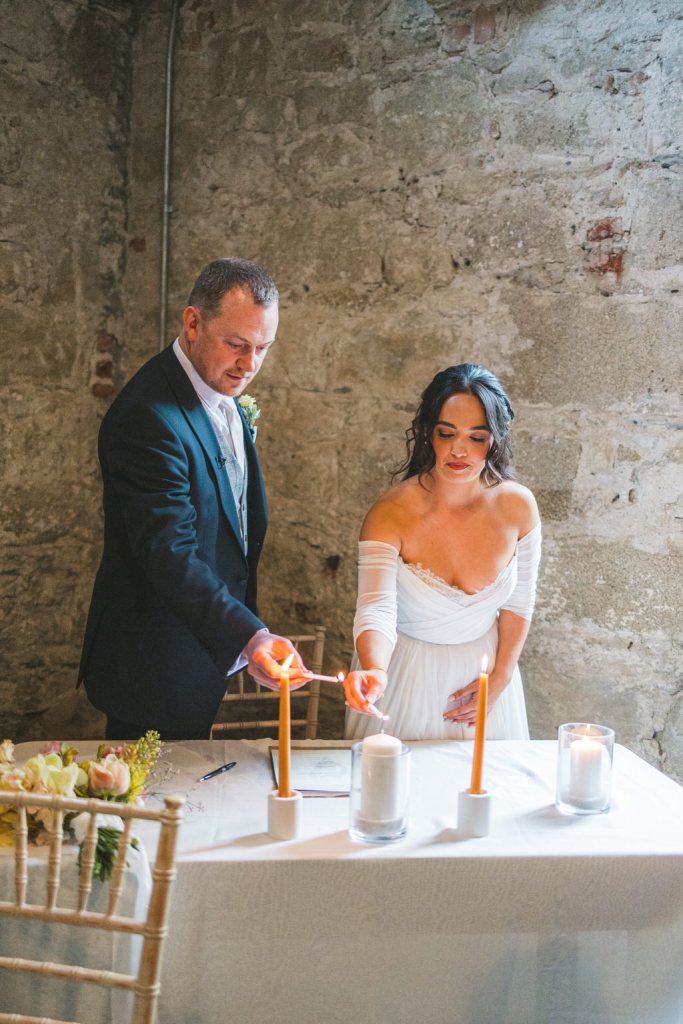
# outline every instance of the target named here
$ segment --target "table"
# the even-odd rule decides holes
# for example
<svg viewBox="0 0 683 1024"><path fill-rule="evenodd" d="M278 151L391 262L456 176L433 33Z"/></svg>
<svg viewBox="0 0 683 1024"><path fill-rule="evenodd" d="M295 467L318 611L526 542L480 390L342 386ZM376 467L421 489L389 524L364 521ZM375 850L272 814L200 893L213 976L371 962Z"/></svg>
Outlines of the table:
<svg viewBox="0 0 683 1024"><path fill-rule="evenodd" d="M471 742L414 742L410 829L403 842L382 848L352 842L347 834L348 799L306 799L303 837L283 844L266 836L266 794L272 786L266 741L214 741L174 744L163 762L156 793L182 791L189 802L179 841L178 876L172 900L170 933L165 952L159 1024L249 1024L268 1020L276 1024L415 1024L680 1024L683 1020L683 790L623 747L615 749L613 808L609 814L582 818L562 815L553 808L556 743L498 741L487 745L485 783L495 796L492 834L482 839L463 839L454 827L457 792L468 784ZM196 778L230 759L239 762L234 770L203 784ZM19 745L19 759L35 751L35 745ZM141 835L151 857L153 840Z"/></svg>

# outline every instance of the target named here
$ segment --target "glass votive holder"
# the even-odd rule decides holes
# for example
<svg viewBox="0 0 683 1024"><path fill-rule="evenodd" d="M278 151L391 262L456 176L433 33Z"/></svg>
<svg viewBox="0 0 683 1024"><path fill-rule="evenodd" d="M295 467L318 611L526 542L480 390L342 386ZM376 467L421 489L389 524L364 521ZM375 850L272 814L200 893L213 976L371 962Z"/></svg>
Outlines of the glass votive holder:
<svg viewBox="0 0 683 1024"><path fill-rule="evenodd" d="M351 750L351 767L349 832L353 839L370 843L387 843L399 840L406 836L410 781L410 748L393 737L376 734L354 744Z"/></svg>
<svg viewBox="0 0 683 1024"><path fill-rule="evenodd" d="M611 728L589 723L569 723L558 726L558 749L556 805L561 812L580 815L604 813L609 809L610 802L612 767L615 733Z"/></svg>

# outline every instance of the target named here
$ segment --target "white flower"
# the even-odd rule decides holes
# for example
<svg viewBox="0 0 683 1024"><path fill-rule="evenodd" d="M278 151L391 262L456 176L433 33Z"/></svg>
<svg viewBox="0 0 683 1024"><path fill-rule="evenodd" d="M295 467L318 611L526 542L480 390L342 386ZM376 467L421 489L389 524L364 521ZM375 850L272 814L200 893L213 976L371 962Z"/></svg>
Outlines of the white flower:
<svg viewBox="0 0 683 1024"><path fill-rule="evenodd" d="M11 765L15 762L14 753L14 745L12 741L7 738L0 743L0 765Z"/></svg>
<svg viewBox="0 0 683 1024"><path fill-rule="evenodd" d="M257 432L256 422L261 414L255 399L251 396L243 393L238 399L238 403L244 415L253 440L255 440Z"/></svg>
<svg viewBox="0 0 683 1024"><path fill-rule="evenodd" d="M79 844L85 841L91 817L90 812L81 812L72 819L70 823L70 827L73 831ZM112 816L99 814L96 816L97 828L106 828L121 832L124 830L124 821L118 816Z"/></svg>

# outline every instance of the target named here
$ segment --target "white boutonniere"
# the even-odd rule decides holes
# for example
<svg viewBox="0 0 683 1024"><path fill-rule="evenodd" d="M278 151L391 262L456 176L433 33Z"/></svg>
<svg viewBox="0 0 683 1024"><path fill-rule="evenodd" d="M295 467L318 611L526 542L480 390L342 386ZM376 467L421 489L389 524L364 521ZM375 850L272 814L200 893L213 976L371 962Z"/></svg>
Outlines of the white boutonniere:
<svg viewBox="0 0 683 1024"><path fill-rule="evenodd" d="M243 393L238 399L238 403L244 415L253 441L256 441L257 429L256 422L260 416L260 411L255 399L251 396Z"/></svg>

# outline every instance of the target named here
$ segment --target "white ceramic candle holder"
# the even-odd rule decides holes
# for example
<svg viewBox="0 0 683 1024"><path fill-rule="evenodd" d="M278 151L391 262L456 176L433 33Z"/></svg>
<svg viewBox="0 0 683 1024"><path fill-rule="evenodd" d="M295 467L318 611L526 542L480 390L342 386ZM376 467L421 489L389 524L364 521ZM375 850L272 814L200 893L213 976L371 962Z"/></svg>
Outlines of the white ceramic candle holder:
<svg viewBox="0 0 683 1024"><path fill-rule="evenodd" d="M472 794L468 790L458 792L458 812L457 829L460 834L469 837L482 837L488 835L490 831L492 800L491 794L485 791L479 794Z"/></svg>
<svg viewBox="0 0 683 1024"><path fill-rule="evenodd" d="M281 797L277 789L268 793L268 833L272 838L280 840L291 840L299 837L301 833L303 816L303 800L301 792L295 791L289 797Z"/></svg>

